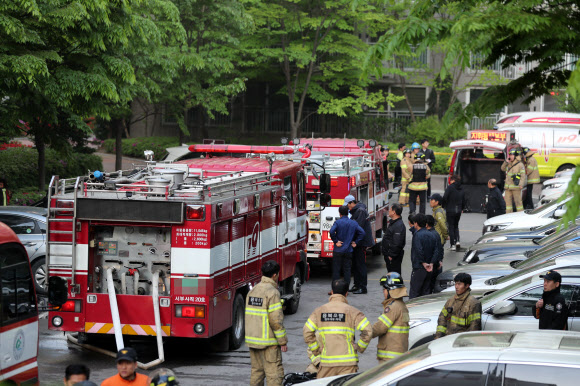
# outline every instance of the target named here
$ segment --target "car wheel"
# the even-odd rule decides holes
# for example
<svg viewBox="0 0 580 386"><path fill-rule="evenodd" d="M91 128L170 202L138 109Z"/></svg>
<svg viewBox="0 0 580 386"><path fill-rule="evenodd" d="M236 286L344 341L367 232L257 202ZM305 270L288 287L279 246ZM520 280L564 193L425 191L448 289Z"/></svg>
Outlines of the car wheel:
<svg viewBox="0 0 580 386"><path fill-rule="evenodd" d="M244 341L245 337L245 304L244 299L242 295L238 293L234 300L233 306L232 323L232 327L230 328L229 345L230 350L235 350L241 347Z"/></svg>
<svg viewBox="0 0 580 386"><path fill-rule="evenodd" d="M574 169L575 167L575 165L569 164L563 164L565 165L561 165L557 170L557 172L565 171L566 170Z"/></svg>
<svg viewBox="0 0 580 386"><path fill-rule="evenodd" d="M33 275L36 292L40 294L47 294L47 271L44 257L35 260L32 266L32 275Z"/></svg>

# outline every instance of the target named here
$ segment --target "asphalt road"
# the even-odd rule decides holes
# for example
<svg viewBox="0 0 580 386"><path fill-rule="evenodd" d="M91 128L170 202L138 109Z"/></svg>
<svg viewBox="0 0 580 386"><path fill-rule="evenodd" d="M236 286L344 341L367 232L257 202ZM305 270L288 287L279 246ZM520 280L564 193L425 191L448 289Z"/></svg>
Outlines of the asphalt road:
<svg viewBox="0 0 580 386"><path fill-rule="evenodd" d="M210 382L214 385L237 385L249 383L250 369L249 351L245 345L233 352L214 352L206 342L192 339L168 339L165 344L166 362L160 366L172 369L176 374L181 385L197 385ZM67 342L64 334L47 330L47 319L42 319L41 324L41 333L39 363L41 384L61 384L66 366L73 363L84 363L91 368L91 380L97 383L116 373L115 363L114 359L99 353L88 351ZM297 314L285 317L285 324L289 337L288 352L282 354L285 372L303 372L308 364L305 344L302 337L302 328L307 318L314 309L328 301L327 293L330 288L330 271L323 266L312 265L310 280L303 287L300 307ZM349 303L363 311L373 324L381 313L382 290L378 284L379 278L386 273L385 263L382 256L371 256L367 258L369 288L369 293L365 295L352 295L348 297ZM482 224L485 219L483 214L470 213L462 215L460 229L462 246L470 246L481 234ZM126 344L136 348L143 362L155 359L157 351L154 340L146 341L134 341L126 339ZM373 340L365 353L360 356L360 370L366 370L376 365L376 340ZM411 273L410 254L411 236L408 232L407 244L403 266L403 276L407 283ZM455 267L464 253L450 251L446 245L444 267ZM105 336L96 344L100 347L114 350L113 336ZM407 217L409 209L404 209L403 218ZM439 186L434 186L434 191L440 190Z"/></svg>

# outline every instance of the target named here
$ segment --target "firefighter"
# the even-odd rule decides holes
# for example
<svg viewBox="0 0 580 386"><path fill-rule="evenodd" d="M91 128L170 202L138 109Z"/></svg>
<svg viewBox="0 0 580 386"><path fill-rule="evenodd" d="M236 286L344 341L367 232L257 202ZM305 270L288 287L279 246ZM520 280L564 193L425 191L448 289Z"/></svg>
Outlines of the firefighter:
<svg viewBox="0 0 580 386"><path fill-rule="evenodd" d="M0 206L8 206L10 201L11 195L11 191L8 189L6 180L5 179L0 177Z"/></svg>
<svg viewBox="0 0 580 386"><path fill-rule="evenodd" d="M411 176L413 164L412 158L412 152L408 149L404 149L404 157L401 163L401 189L399 195L399 203L404 206L408 206L409 198L408 186L409 180Z"/></svg>
<svg viewBox="0 0 580 386"><path fill-rule="evenodd" d="M534 206L532 197L534 184L540 184L540 178L537 160L533 156L534 152L530 151L528 147L522 148L522 152L525 163L526 172L527 180L527 192L526 197L523 204L525 209L533 209Z"/></svg>
<svg viewBox="0 0 580 386"><path fill-rule="evenodd" d="M428 187L427 182L430 177L430 169L425 163L425 154L421 153L417 153L415 156L415 162L413 165L411 179L408 188L410 192L409 199L410 213L415 213L417 196L419 197L420 203L420 213L425 214L426 206L426 195Z"/></svg>
<svg viewBox="0 0 580 386"><path fill-rule="evenodd" d="M251 368L250 385L263 385L265 377L268 385L282 385L284 374L281 352L287 352L287 341L286 331L283 324L283 312L278 285L278 280L280 268L279 264L273 260L269 260L262 265L262 275L261 282L254 287L248 294L246 298L245 323L245 340L250 350Z"/></svg>
<svg viewBox="0 0 580 386"><path fill-rule="evenodd" d="M445 304L439 316L435 339L448 335L470 331L481 331L481 317L482 307L480 302L474 297L470 295L470 286L472 282L471 276L466 273L458 273L454 278L456 294L449 299Z"/></svg>
<svg viewBox="0 0 580 386"><path fill-rule="evenodd" d="M317 378L321 378L358 372L358 352L363 353L368 346L372 336L372 328L369 321L361 311L349 305L347 301L348 285L344 280L340 279L332 282L332 294L328 303L316 309L309 317L303 328L303 336L306 343L314 355L320 355L320 364ZM358 342L354 343L356 329L360 331L360 336ZM323 346L319 345L316 335L317 331L322 338Z"/></svg>
<svg viewBox="0 0 580 386"><path fill-rule="evenodd" d="M381 153L384 172L385 179L387 186L387 190L388 188L388 184L390 180L394 178L394 175L390 172L389 167L389 163L388 159L389 153L389 147L387 146L381 146L380 151Z"/></svg>
<svg viewBox="0 0 580 386"><path fill-rule="evenodd" d="M555 271L548 271L544 277L544 291L540 300L533 306L532 313L535 318L539 320L539 329L568 330L567 317L568 319L568 308L565 297L560 293L561 277L560 273Z"/></svg>
<svg viewBox="0 0 580 386"><path fill-rule="evenodd" d="M377 356L379 363L384 362L401 355L408 350L409 332L409 313L405 304L402 299L408 294L402 278L397 272L392 272L384 276L380 280L380 284L383 288L383 292L385 300L382 303L383 309L383 313L372 327L373 338L379 337L377 348Z"/></svg>
<svg viewBox="0 0 580 386"><path fill-rule="evenodd" d="M525 168L518 154L518 150L514 148L509 151L508 161L504 161L501 167L502 171L506 172L505 187L505 191L506 213L513 213L513 203L514 201L516 206L515 211L522 211L523 207L521 194L521 190L525 182L524 180L525 176Z"/></svg>

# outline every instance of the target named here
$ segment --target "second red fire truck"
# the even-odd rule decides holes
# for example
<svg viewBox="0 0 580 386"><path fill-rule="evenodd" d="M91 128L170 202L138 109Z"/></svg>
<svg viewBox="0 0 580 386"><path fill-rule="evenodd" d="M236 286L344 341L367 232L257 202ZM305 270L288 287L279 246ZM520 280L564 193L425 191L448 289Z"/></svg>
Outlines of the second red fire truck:
<svg viewBox="0 0 580 386"><path fill-rule="evenodd" d="M239 348L244 339L244 299L249 290L260 281L262 261L275 260L281 265L280 287L286 313L295 313L299 307L301 285L307 279L309 270L305 254L307 237L306 182L304 169L301 163L276 160L271 156L267 158L238 158L226 157L202 158L174 163L157 163L150 158L145 165L134 170L105 174L98 172L68 180L53 177L49 190L48 241L48 267L51 276L61 276L68 280L68 301L57 311L49 312L49 329L79 333L79 342L100 334L114 334L119 348L123 348L123 335L148 335L158 337L159 360L143 368L163 361L162 337L210 338L219 335L228 340L231 349ZM253 154L292 153L291 147L250 147ZM222 145L212 145L217 153Z"/></svg>

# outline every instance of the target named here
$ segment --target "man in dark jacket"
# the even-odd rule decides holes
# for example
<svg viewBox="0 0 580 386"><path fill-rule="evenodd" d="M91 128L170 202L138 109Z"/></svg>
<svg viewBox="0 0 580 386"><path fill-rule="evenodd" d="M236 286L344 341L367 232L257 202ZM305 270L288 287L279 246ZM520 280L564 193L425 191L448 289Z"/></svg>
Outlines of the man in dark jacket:
<svg viewBox="0 0 580 386"><path fill-rule="evenodd" d="M431 215L426 215L427 219L426 228L434 238L435 248L433 254L432 262L433 266L433 270L431 274L431 277L429 293L432 293L436 282L436 278L442 271L442 263L444 256L444 250L443 245L441 241L441 237L439 233L436 229L436 219Z"/></svg>
<svg viewBox="0 0 580 386"><path fill-rule="evenodd" d="M568 330L567 317L568 319L568 307L566 304L566 300L560 292L561 278L560 272L552 271L548 271L544 277L544 291L541 299L535 305L532 310L534 318L539 319L539 329Z"/></svg>
<svg viewBox="0 0 580 386"><path fill-rule="evenodd" d="M402 211L402 206L395 202L389 209L389 215L390 219L387 227L384 231L384 235L382 241L382 250L386 264L387 272L396 272L401 274L401 266L404 255L404 249L406 242L406 237L405 226L401 217Z"/></svg>
<svg viewBox="0 0 580 386"><path fill-rule="evenodd" d="M465 206L465 197L463 189L461 185L461 179L459 175L455 174L450 178L450 184L445 191L442 205L446 212L450 244L451 245L450 250L457 250L460 248L459 235L459 229L458 225L460 220L461 214Z"/></svg>
<svg viewBox="0 0 580 386"><path fill-rule="evenodd" d="M433 165L435 164L435 157L434 152L430 149L428 147L430 142L426 139L422 139L421 142L422 151L425 155L425 161L427 165L428 165L430 169L433 169ZM427 195L428 199L431 195L431 181L430 178L427 182L428 184Z"/></svg>
<svg viewBox="0 0 580 386"><path fill-rule="evenodd" d="M412 271L409 298L411 299L420 296L429 294L431 272L433 271L433 266L432 262L435 249L434 237L429 232L426 228L426 216L420 213L413 216L415 231L413 236L411 253Z"/></svg>
<svg viewBox="0 0 580 386"><path fill-rule="evenodd" d="M488 187L490 191L488 197L487 206L486 204L487 214L487 219L491 218L496 216L505 214L506 208L505 201L501 192L497 186L497 181L494 179L490 179L488 182Z"/></svg>
<svg viewBox="0 0 580 386"><path fill-rule="evenodd" d="M342 205L339 209L340 218L332 225L329 233L331 238L334 243L333 256L333 266L332 281L340 279L340 272L343 271L344 279L347 284L350 284L353 245L357 246L365 236L364 230L354 221L348 218L348 208Z"/></svg>
<svg viewBox="0 0 580 386"><path fill-rule="evenodd" d="M348 195L344 201L344 205L348 206L351 215L351 219L357 222L360 227L364 230L365 234L364 239L353 249L353 265L354 285L350 292L353 294L367 294L367 270L365 258L366 248L374 246L374 237L370 223L366 205L360 202L357 202L352 195Z"/></svg>

